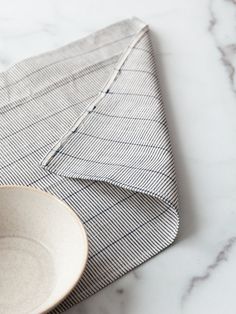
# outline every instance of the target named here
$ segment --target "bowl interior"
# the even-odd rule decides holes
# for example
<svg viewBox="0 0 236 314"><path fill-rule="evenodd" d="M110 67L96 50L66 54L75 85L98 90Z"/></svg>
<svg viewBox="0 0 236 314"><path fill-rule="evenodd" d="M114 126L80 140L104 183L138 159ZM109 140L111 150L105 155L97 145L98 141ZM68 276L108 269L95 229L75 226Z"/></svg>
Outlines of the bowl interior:
<svg viewBox="0 0 236 314"><path fill-rule="evenodd" d="M42 313L47 311L62 300L71 290L75 285L79 279L84 269L87 260L88 246L85 231L82 224L75 213L66 204L50 194L36 189L21 187L12 187L9 186L0 188L0 300L0 308L5 314L36 313Z"/></svg>

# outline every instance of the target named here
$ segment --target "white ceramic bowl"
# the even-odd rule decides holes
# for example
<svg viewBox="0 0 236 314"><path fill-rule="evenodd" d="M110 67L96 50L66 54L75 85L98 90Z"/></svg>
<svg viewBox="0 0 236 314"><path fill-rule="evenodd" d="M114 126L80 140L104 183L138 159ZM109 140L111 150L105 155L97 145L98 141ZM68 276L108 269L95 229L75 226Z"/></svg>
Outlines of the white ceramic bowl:
<svg viewBox="0 0 236 314"><path fill-rule="evenodd" d="M0 312L6 314L36 314L48 312L50 310L66 297L76 284L83 273L87 261L88 251L88 242L84 228L80 220L70 207L55 197L50 194L37 189L19 186L2 186L0 189Z"/></svg>

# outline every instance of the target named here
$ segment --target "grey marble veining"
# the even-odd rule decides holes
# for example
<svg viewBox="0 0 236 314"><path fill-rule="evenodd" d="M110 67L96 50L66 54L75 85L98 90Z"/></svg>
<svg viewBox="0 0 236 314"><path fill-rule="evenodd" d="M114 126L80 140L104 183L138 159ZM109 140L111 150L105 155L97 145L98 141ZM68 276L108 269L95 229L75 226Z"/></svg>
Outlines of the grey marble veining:
<svg viewBox="0 0 236 314"><path fill-rule="evenodd" d="M219 252L212 263L206 267L204 271L201 275L193 276L190 280L189 285L182 297L182 303L183 307L186 301L191 295L194 289L198 286L205 283L206 281L210 279L211 276L223 262L227 262L229 254L236 241L236 237L231 237L233 238L230 238Z"/></svg>
<svg viewBox="0 0 236 314"><path fill-rule="evenodd" d="M233 0L221 0L227 2L227 10L231 10L231 14L235 17L232 20L232 24L228 27L232 35L232 39L229 39L228 34L225 34L225 38L222 37L220 33L223 28L224 30L224 22L227 26L228 22L225 16L225 11L220 11L217 5L216 6L217 1L211 0L209 7L209 12L210 16L209 25L208 29L212 36L220 55L220 59L222 63L226 70L231 88L233 93L236 94L236 86L235 79L236 75L235 71L236 63L236 2Z"/></svg>

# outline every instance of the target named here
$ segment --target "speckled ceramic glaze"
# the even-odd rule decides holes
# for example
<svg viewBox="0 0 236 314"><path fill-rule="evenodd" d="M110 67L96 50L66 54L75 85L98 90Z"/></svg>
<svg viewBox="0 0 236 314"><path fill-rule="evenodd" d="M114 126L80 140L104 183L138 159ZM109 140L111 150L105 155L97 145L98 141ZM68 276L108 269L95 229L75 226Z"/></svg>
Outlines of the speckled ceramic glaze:
<svg viewBox="0 0 236 314"><path fill-rule="evenodd" d="M86 234L83 226L75 213L66 204L50 194L37 189L17 186L4 186L0 188L0 305L1 313L8 314L44 313L51 309L63 299L72 289L78 281L82 274L87 260L88 248L88 244Z"/></svg>

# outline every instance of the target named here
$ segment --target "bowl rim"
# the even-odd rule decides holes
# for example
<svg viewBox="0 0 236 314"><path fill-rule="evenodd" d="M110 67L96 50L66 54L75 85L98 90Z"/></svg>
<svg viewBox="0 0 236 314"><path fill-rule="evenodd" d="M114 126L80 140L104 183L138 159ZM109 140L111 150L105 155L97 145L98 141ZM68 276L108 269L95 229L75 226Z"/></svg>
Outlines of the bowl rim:
<svg viewBox="0 0 236 314"><path fill-rule="evenodd" d="M39 313L41 314L47 314L49 310L50 311L52 310L64 300L66 299L66 298L79 282L85 270L87 264L88 258L89 245L88 244L88 237L84 226L80 218L79 217L71 207L65 202L56 196L39 188L30 186L20 185L0 185L0 189L20 189L31 190L35 192L40 193L47 197L49 197L63 205L73 217L77 222L81 230L85 246L85 255L82 266L76 277L76 278L71 284L67 290L56 298L55 302L52 301L46 308L42 310L44 311Z"/></svg>

